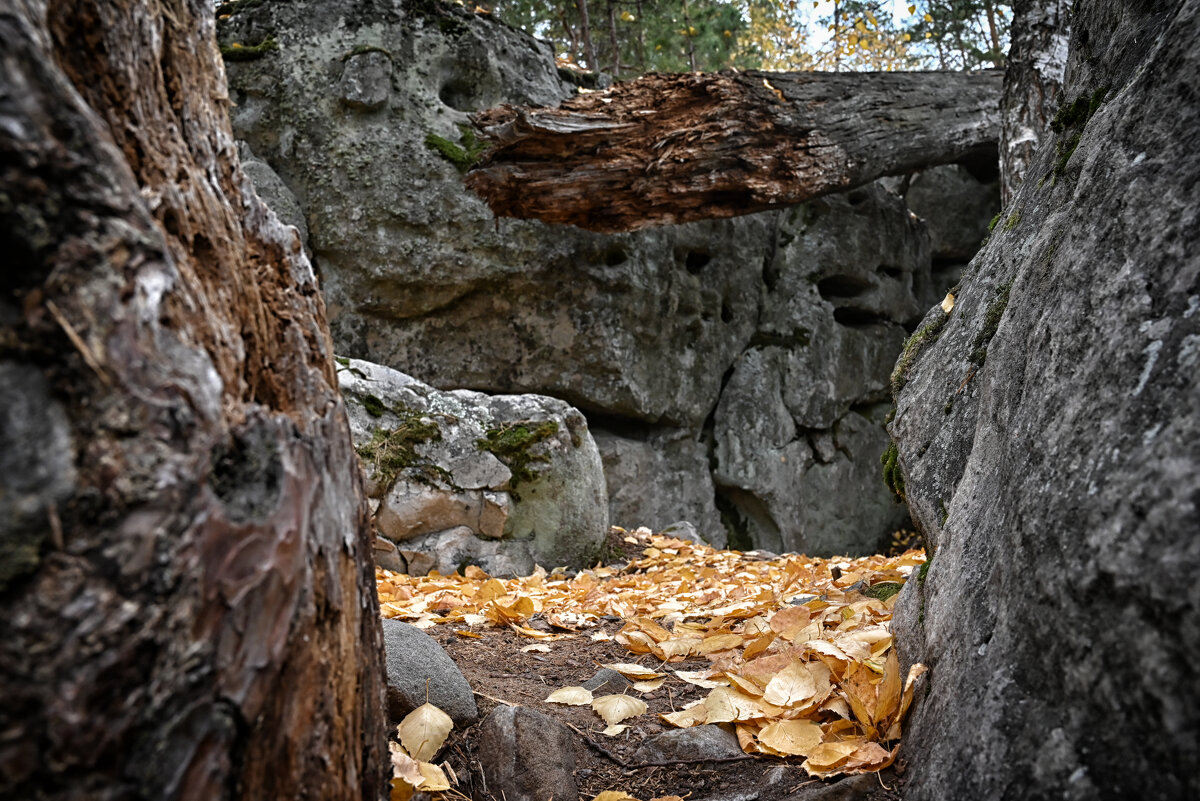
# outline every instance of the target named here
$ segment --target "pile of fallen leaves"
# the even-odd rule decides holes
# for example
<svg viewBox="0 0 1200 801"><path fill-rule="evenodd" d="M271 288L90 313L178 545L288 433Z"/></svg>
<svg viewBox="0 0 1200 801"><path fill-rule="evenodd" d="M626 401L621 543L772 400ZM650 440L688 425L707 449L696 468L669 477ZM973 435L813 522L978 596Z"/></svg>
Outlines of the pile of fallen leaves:
<svg viewBox="0 0 1200 801"><path fill-rule="evenodd" d="M626 543L644 547L642 558L623 566L598 567L575 574L538 569L529 577L501 580L469 566L462 575L417 577L377 570L382 615L406 620L423 629L443 624L463 638L480 638L480 628L506 626L531 641L523 650L549 652L563 638L612 639L611 635L587 632L607 617L625 622L614 638L630 652L655 660L652 664L619 663L603 665L631 679L634 692L651 692L667 681L684 682L711 690L704 699L659 717L670 725L683 728L710 723L732 724L744 752L775 757L804 757L803 768L813 777L880 771L896 758L902 721L924 666L914 664L903 678L890 630L891 611L902 583L926 561L923 552L911 549L898 556L824 560L792 555L767 560L639 531L620 533ZM400 726L400 745L394 745L395 784L401 798L415 788L434 792L448 788L453 781L430 762L451 730L448 717L428 703L411 714ZM602 733L614 737L626 729L625 721L646 713L646 703L631 695L608 695L595 698L581 686L554 690L547 702L590 706L608 724ZM711 666L701 671L670 670L671 663L705 657Z"/></svg>

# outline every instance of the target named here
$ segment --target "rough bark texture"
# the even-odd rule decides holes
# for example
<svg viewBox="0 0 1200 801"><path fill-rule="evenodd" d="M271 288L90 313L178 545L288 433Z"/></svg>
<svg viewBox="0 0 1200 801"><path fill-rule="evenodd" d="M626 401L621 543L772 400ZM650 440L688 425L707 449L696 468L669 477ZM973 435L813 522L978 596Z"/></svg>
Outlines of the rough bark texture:
<svg viewBox="0 0 1200 801"><path fill-rule="evenodd" d="M896 608L896 640L907 659L930 665L930 682L909 723L904 746L911 765L906 799L1055 799L1191 798L1200 788L1200 546L1200 209L1196 204L1200 175L1200 1L1140 4L1076 3L1063 109L1027 180L968 271L950 315L935 307L896 370L897 414L892 425L911 511L935 552L927 574L907 586Z"/></svg>
<svg viewBox="0 0 1200 801"><path fill-rule="evenodd" d="M1010 36L1011 44L1004 81L1000 148L1002 163L1001 191L1003 204L1009 204L1037 153L1043 137L1059 105L1066 63L1070 30L1070 3L1066 0L1015 0L1013 4L1014 18Z"/></svg>
<svg viewBox="0 0 1200 801"><path fill-rule="evenodd" d="M381 642L361 481L334 375L323 305L298 238L261 204L238 167L210 5L204 0L17 1L0 9L0 253L0 474L0 797L55 799L377 799L385 763Z"/></svg>
<svg viewBox="0 0 1200 801"><path fill-rule="evenodd" d="M1000 73L881 73L866 74L750 73L654 75L570 100L555 109L501 107L475 115L474 121L495 146L466 180L497 215L570 224L601 232L629 231L652 225L734 216L797 203L827 193L848 189L884 176L991 154L999 135Z"/></svg>

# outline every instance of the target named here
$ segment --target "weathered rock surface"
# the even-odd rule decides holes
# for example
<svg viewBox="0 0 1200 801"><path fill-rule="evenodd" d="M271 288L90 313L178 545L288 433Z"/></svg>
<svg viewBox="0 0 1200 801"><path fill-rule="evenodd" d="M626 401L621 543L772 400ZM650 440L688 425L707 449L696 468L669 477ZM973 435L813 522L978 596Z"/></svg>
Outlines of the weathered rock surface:
<svg viewBox="0 0 1200 801"><path fill-rule="evenodd" d="M397 371L364 361L341 359L338 370L339 384L347 403L352 432L367 475L369 496L378 501L373 515L379 536L395 544L408 573L451 572L473 563L494 575L527 575L536 564L582 566L594 560L608 531L605 481L600 457L583 415L559 399L533 395L495 396L464 390L443 393Z"/></svg>
<svg viewBox="0 0 1200 801"><path fill-rule="evenodd" d="M510 393L534 392L563 399L589 415L606 467L611 519L629 527L689 520L713 544L725 544L727 523L741 539L767 536L774 550L859 551L872 545L905 516L878 479L878 454L836 449L833 432L851 410L887 399L886 380L905 332L932 298L927 235L900 202L875 185L784 212L605 236L569 227L494 219L481 201L463 188L458 168L443 153L467 162L466 113L501 103L554 104L568 93L545 46L485 16L434 3L311 2L269 3L237 12L221 28L222 40L252 42L272 34L281 47L258 61L228 63L236 129L302 199L339 351L397 368L433 386ZM797 451L812 452L807 440L820 441L826 463L839 459L865 497L805 496L814 516L802 524L780 500L804 493L806 459L784 462L754 431L740 432L733 421L756 413L763 397L771 398L770 416L794 419ZM383 96L366 85L388 87L386 103L369 109L346 95ZM484 502L461 501L455 526L486 511ZM766 351L771 369L749 373L740 365ZM838 533L823 535L813 526L849 514ZM713 416L720 402L727 423L716 436ZM389 78L366 76L366 56ZM779 530L755 522L761 506Z"/></svg>
<svg viewBox="0 0 1200 801"><path fill-rule="evenodd" d="M1194 90L1200 79L1200 1L1140 5L1075 4L1064 112L985 248L971 265L951 315L934 308L926 320L943 324L903 374L894 424L910 507L936 554L923 582L909 582L897 609L897 640L908 659L929 663L931 682L906 730L905 749L910 765L906 799L1187 798L1200 789L1200 684L1196 666L1200 655L1200 338L1200 107Z"/></svg>
<svg viewBox="0 0 1200 801"><path fill-rule="evenodd" d="M397 620L383 619L383 641L386 655L388 716L394 722L399 722L410 712L427 702L439 707L451 717L456 727L466 727L478 720L478 712L471 687L455 664L436 640L416 627Z"/></svg>
<svg viewBox="0 0 1200 801"><path fill-rule="evenodd" d="M479 745L479 759L490 795L510 801L555 801L578 798L579 792L574 779L575 762L572 732L565 726L549 716L525 707L499 706L490 713L482 724Z"/></svg>

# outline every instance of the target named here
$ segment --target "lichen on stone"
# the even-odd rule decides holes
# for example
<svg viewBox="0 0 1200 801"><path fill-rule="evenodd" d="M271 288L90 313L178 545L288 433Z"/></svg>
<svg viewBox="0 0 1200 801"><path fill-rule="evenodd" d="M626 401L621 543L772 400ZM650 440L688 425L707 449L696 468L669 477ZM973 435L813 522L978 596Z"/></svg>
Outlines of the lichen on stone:
<svg viewBox="0 0 1200 801"><path fill-rule="evenodd" d="M351 50L344 54L340 59L344 62L355 56L371 53L381 53L390 60L394 61L394 58L389 50L380 46L364 44L358 44L351 48Z"/></svg>
<svg viewBox="0 0 1200 801"><path fill-rule="evenodd" d="M515 489L520 483L533 481L537 475L532 468L533 464L548 462L549 456L531 451L534 446L556 435L559 429L556 421L545 421L540 423L528 422L512 423L488 429L484 437L476 440L476 445L481 450L490 452L508 467L512 475L511 486Z"/></svg>
<svg viewBox="0 0 1200 801"><path fill-rule="evenodd" d="M1065 174L1067 166L1081 139L1083 128L1104 102L1110 87L1103 86L1090 93L1081 93L1071 104L1064 104L1058 111L1049 125L1058 138L1056 142L1056 159L1052 174L1056 178Z"/></svg>

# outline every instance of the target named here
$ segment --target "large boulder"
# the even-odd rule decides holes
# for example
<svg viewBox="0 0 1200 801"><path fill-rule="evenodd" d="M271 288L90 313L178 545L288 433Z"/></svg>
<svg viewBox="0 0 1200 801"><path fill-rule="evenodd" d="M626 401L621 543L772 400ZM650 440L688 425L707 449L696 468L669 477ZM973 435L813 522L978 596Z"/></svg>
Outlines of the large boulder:
<svg viewBox="0 0 1200 801"><path fill-rule="evenodd" d="M595 561L608 530L607 503L602 463L583 414L562 401L537 395L493 396L465 390L444 393L392 369L360 360L339 359L339 384L347 404L352 434L365 470L378 536L395 544L407 571L449 573L471 563L497 575L527 574L536 564L582 566Z"/></svg>
<svg viewBox="0 0 1200 801"><path fill-rule="evenodd" d="M560 79L548 47L490 17L436 2L308 2L241 5L220 25L221 42L251 44L273 37L279 47L258 58L227 63L237 131L277 172L306 210L312 256L322 278L337 351L402 370L431 386L501 393L537 393L563 399L587 414L605 461L611 519L629 527L691 521L711 543L724 544L729 526L743 545L762 537L764 547L822 552L868 550L906 517L879 480L878 453L833 444L847 417L886 399L887 375L909 326L932 297L928 237L903 204L876 185L779 213L610 235L529 221L495 220L482 202L464 189L460 172L475 158L467 113L500 103L553 104L575 89ZM792 448L810 455L785 462L738 421L758 412L758 397L774 398L776 384L782 387L779 413L792 418L798 433ZM811 491L810 463L831 464L866 493L864 501ZM502 519L494 498L458 502L457 516ZM745 369L760 350L769 353L771 371ZM760 505L777 521L778 535L756 522ZM410 497L423 511L448 499L443 495L421 497ZM801 497L813 517L798 519L789 498ZM821 521L837 517L845 523L826 531ZM819 441L818 460L806 440ZM459 549L443 537L441 551Z"/></svg>
<svg viewBox="0 0 1200 801"><path fill-rule="evenodd" d="M896 608L897 642L908 660L930 665L928 692L921 692L904 740L909 770L906 799L1188 798L1200 790L1200 583L1200 210L1200 109L1195 88L1200 81L1200 1L1137 5L1076 3L1063 105L1044 149L965 278L951 313L932 309L897 369L898 411L892 426L909 504L934 557L922 580L910 582Z"/></svg>

